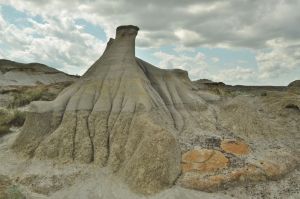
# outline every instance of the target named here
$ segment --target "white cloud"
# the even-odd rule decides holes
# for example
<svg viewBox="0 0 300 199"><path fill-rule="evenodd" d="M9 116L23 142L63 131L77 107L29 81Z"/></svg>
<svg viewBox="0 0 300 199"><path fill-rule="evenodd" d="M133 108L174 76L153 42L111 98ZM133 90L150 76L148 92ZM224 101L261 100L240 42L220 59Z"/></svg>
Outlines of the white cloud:
<svg viewBox="0 0 300 199"><path fill-rule="evenodd" d="M29 0L25 1L15 0L0 0L0 2L7 3L21 10L27 10L34 14L39 14L45 16L55 16L59 17L68 16L71 18L83 18L91 22L102 26L109 36L114 36L114 31L116 26L122 24L134 24L140 26L141 30L147 32L148 45L151 46L156 43L159 38L169 37L167 43L176 42L187 46L192 45L204 45L217 46L221 44L224 46L237 47L260 48L265 46L266 41L280 37L292 39L299 38L300 31L298 27L298 23L300 19L300 1L264 0L239 1L233 0L224 1L222 0L205 0L201 1L195 0L187 1L177 0L169 1L127 0L109 1L100 0L96 1L76 0L61 0L43 1ZM176 36L173 36L175 31L180 38L179 42ZM185 42L191 38L194 42ZM184 36L192 36L188 39ZM184 31L178 32L181 28Z"/></svg>
<svg viewBox="0 0 300 199"><path fill-rule="evenodd" d="M27 20L33 25L25 28L18 27L13 24L1 23L0 36L3 43L10 47L9 48L1 50L1 57L4 58L24 62L39 62L48 64L69 73L76 74L81 74L100 56L101 52L104 48L104 43L100 40L93 36L84 32L80 27L76 26L72 18L64 17L58 20L56 17L48 17L44 19L44 23L39 23L30 18Z"/></svg>
<svg viewBox="0 0 300 199"><path fill-rule="evenodd" d="M217 82L222 81L228 84L240 84L245 81L248 84L252 84L253 80L257 75L256 71L252 69L244 67L238 66L218 71L212 71L208 72L209 67L208 60L213 60L217 61L220 60L216 57L207 57L201 53L197 53L195 56L180 54L175 55L160 51L153 54L160 60L159 65L163 68L168 69L172 69L179 68L188 71L190 78L194 80L201 78L207 78Z"/></svg>
<svg viewBox="0 0 300 199"><path fill-rule="evenodd" d="M175 51L183 55L179 56L171 54L155 53L163 67L173 67L177 66L187 69L193 78L201 78L205 71L206 61L192 60L197 58L188 57L189 52L195 52L196 47L207 47L212 48L221 47L231 49L247 48L254 52L258 66L258 71L253 67L248 70L256 71L262 82L264 78L276 82L275 78L285 73L292 73L299 65L300 1L294 0L287 1L281 0L256 0L242 1L230 0L226 1L220 0L196 0L184 1L180 0L166 1L156 0L152 1L144 0L113 0L109 1L99 0L95 1L81 0L53 0L49 1L41 0L29 0L25 1L17 0L0 0L0 3L8 4L19 10L26 12L30 16L41 15L45 20L45 24L33 23L33 27L24 29L8 24L0 17L0 30L1 42L9 43L9 49L0 49L1 56L14 59L24 58L45 63L54 63L50 59L58 66L64 66L69 73L83 66L86 67L100 56L104 44L96 38L85 33L83 29L73 22L78 18L84 19L91 23L101 26L109 37L114 36L116 26L123 24L131 24L138 25L141 29L137 42L138 47L157 48L163 45L173 45ZM232 68L245 76L244 66L239 69ZM216 65L219 59L209 58ZM36 33L39 37L35 38Z"/></svg>
<svg viewBox="0 0 300 199"><path fill-rule="evenodd" d="M172 54L160 51L155 53L154 52L154 56L158 58L160 60L159 62L159 66L166 69L175 69L177 68L182 69L188 71L189 75L191 79L196 79L204 75L207 75L206 69L208 65L207 64L205 59L206 59L205 55L199 52L194 56L189 56L181 54L177 55Z"/></svg>
<svg viewBox="0 0 300 199"><path fill-rule="evenodd" d="M182 43L187 46L197 46L197 44L203 40L203 39L200 34L194 31L187 30L183 29L178 29L180 30L176 30L174 34L180 41Z"/></svg>
<svg viewBox="0 0 300 199"><path fill-rule="evenodd" d="M279 76L287 73L291 73L295 69L300 68L300 42L288 42L282 39L274 39L276 40L271 40L266 43L270 47L266 50L262 50L257 52L256 58L259 68L259 77L263 79L266 78L275 78ZM299 76L300 78L300 73Z"/></svg>
<svg viewBox="0 0 300 199"><path fill-rule="evenodd" d="M4 29L4 28L6 25L6 23L1 14L0 12L0 29ZM0 6L0 10L1 12L1 8Z"/></svg>
<svg viewBox="0 0 300 199"><path fill-rule="evenodd" d="M255 76L255 71L252 70L252 69L240 67L241 66L237 66L234 68L226 69L222 70L217 74L212 76L212 80L217 81L224 81L229 83L238 82L236 83L247 80L248 81Z"/></svg>
<svg viewBox="0 0 300 199"><path fill-rule="evenodd" d="M224 6L228 2L217 2L213 4L208 4L198 3L190 5L187 8L187 12L193 14L197 15L197 14L201 13L205 13L214 12L218 9Z"/></svg>

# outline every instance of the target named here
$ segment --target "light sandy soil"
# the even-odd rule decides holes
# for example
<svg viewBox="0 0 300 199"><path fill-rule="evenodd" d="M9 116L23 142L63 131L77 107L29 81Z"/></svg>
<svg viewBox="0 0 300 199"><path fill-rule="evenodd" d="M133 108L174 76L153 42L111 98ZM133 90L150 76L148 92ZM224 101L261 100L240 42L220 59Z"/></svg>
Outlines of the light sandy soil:
<svg viewBox="0 0 300 199"><path fill-rule="evenodd" d="M27 199L119 199L221 199L234 198L239 199L258 198L267 199L280 198L295 199L299 198L300 188L300 171L296 170L279 181L273 181L234 187L219 192L211 193L186 189L176 186L163 191L158 194L150 196L145 196L134 193L128 189L126 185L121 183L120 180L113 176L105 169L98 168L97 165L75 164L63 164L52 161L42 161L35 159L27 160L17 155L9 149L15 138L19 132L19 129L15 129L15 132L0 138L0 174L10 177Z"/></svg>
<svg viewBox="0 0 300 199"><path fill-rule="evenodd" d="M28 199L69 199L80 199L84 198L89 199L144 199L148 198L159 199L157 198L165 199L170 198L179 199L184 198L189 199L212 198L233 198L222 193L209 193L190 190L175 186L156 195L150 196L143 196L130 191L125 184L120 183L120 180L110 174L110 172L105 169L99 169L96 165L76 164L69 164L63 165L50 161L42 161L34 159L28 160L18 156L9 149L19 130L18 128L15 132L0 138L0 174L10 177Z"/></svg>

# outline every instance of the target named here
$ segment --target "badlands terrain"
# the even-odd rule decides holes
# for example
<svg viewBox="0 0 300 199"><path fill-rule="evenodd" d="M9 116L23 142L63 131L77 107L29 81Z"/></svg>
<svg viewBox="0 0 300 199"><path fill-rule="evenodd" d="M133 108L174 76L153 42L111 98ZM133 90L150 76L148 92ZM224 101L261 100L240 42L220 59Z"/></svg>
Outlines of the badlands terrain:
<svg viewBox="0 0 300 199"><path fill-rule="evenodd" d="M0 86L7 86L11 85L18 86L32 86L38 84L48 84L61 82L70 81L74 80L76 77L67 74L58 70L42 64L34 63L24 64L8 60L0 59Z"/></svg>
<svg viewBox="0 0 300 199"><path fill-rule="evenodd" d="M161 69L135 57L135 39L138 33L138 27L129 25L117 27L115 39L110 39L103 54L88 70L83 76L77 79L43 66L43 79L30 69L30 80L15 85L34 84L35 88L26 88L23 93L30 95L30 89L34 90L43 88L38 99L32 98L21 104L12 93L17 93L21 90L2 91L3 95L9 93L14 97L2 104L27 113L23 127L14 120L4 123L11 128L0 137L0 198L85 198L89 199L154 198L176 199L221 198L300 198L300 173L299 169L300 151L300 81L296 80L287 86L278 87L270 86L232 86L206 80L191 81L186 71L178 69L172 70ZM2 70L1 83L6 86L10 82L14 82ZM20 78L25 74L21 69L16 69ZM54 73L61 78L46 76ZM57 86L58 78L61 83Z"/></svg>
<svg viewBox="0 0 300 199"><path fill-rule="evenodd" d="M78 77L67 74L45 65L37 63L24 64L8 60L0 59L0 107L5 107L10 105L14 101L23 99L23 101L28 100L23 105L30 102L30 101L43 99L43 100L47 99L46 95L48 94L48 99L50 100L56 97L58 92L78 78ZM44 97L40 96L44 95ZM49 96L52 95L53 97Z"/></svg>

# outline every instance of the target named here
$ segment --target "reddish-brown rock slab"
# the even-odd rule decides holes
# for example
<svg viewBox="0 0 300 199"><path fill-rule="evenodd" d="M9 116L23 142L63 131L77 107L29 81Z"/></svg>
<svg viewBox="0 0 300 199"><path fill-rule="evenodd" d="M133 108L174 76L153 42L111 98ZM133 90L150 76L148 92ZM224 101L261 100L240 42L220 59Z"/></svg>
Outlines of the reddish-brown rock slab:
<svg viewBox="0 0 300 199"><path fill-rule="evenodd" d="M218 151L205 149L195 149L183 154L182 158L183 172L177 182L179 185L185 188L194 189L209 192L217 191L217 190L250 182L257 182L269 180L276 180L288 173L294 170L298 166L300 161L297 155L291 153L284 150L279 150L265 151L263 156L259 158L251 159L243 167L233 168L228 165L229 160L224 155L224 154ZM226 158L228 162L219 161L224 159L222 158ZM218 166L214 165L215 161ZM248 150L243 150L249 152L249 147Z"/></svg>
<svg viewBox="0 0 300 199"><path fill-rule="evenodd" d="M244 142L240 140L228 139L226 139L221 142L221 147L225 152L233 154L238 156L242 155L246 155L249 154L250 150L248 145Z"/></svg>
<svg viewBox="0 0 300 199"><path fill-rule="evenodd" d="M252 165L247 165L247 166L240 168L234 169L234 170L227 173L219 174L215 175L205 176L202 175L198 172L187 172L183 174L179 180L179 184L183 187L186 188L193 189L210 192L215 191L221 188L230 184L246 182L247 181L262 181L266 180L266 178L264 172L260 169Z"/></svg>
<svg viewBox="0 0 300 199"><path fill-rule="evenodd" d="M206 172L212 172L221 169L225 168L228 166L229 162L228 158L225 157L224 154L219 151L207 149L194 149L187 152L182 155L182 171L185 172L193 171Z"/></svg>

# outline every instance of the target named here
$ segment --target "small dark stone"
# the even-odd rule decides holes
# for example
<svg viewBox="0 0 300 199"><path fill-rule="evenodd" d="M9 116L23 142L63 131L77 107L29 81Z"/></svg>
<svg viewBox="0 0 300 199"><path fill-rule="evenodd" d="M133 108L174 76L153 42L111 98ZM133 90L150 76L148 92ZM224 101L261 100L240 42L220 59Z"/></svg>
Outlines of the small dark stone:
<svg viewBox="0 0 300 199"><path fill-rule="evenodd" d="M297 105L293 104L289 104L285 106L285 108L290 109L292 109L300 111L300 109Z"/></svg>
<svg viewBox="0 0 300 199"><path fill-rule="evenodd" d="M262 91L261 96L267 96L267 92L263 92Z"/></svg>
<svg viewBox="0 0 300 199"><path fill-rule="evenodd" d="M216 137L211 137L206 139L205 138L205 143L207 148L215 148L220 146L221 140L220 138Z"/></svg>

